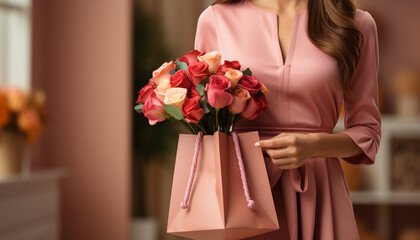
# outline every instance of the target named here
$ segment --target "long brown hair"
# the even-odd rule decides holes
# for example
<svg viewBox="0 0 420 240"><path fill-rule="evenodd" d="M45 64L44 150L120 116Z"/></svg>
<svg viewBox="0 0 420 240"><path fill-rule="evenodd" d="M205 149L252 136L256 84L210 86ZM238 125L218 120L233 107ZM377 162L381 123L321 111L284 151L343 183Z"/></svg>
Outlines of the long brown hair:
<svg viewBox="0 0 420 240"><path fill-rule="evenodd" d="M360 58L361 51L361 47L363 43L363 37L354 19L356 12L356 7L352 0L308 0L308 36L314 45L327 54L333 57L337 61L341 76L341 86L343 90L343 94L347 96L351 93L349 87L349 82L355 70ZM211 5L223 3L230 3L239 2L243 0L216 0Z"/></svg>

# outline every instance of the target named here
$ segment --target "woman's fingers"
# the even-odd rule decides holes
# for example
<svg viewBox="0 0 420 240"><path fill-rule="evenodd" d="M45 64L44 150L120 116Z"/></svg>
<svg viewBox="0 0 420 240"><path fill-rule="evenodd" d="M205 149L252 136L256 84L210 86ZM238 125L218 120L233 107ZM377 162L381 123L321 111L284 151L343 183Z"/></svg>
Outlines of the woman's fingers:
<svg viewBox="0 0 420 240"><path fill-rule="evenodd" d="M257 147L266 148L275 148L286 147L290 145L295 145L296 143L297 137L293 135L286 135L284 136L280 136L265 140L261 140L255 143L256 148Z"/></svg>
<svg viewBox="0 0 420 240"><path fill-rule="evenodd" d="M265 149L265 150L269 156L273 159L277 159L287 157L293 157L297 156L297 148L294 146L288 146L290 147L275 149L270 149L272 148Z"/></svg>
<svg viewBox="0 0 420 240"><path fill-rule="evenodd" d="M288 169L294 169L299 167L299 165L297 164L286 164L284 165L278 165L279 169L287 170Z"/></svg>

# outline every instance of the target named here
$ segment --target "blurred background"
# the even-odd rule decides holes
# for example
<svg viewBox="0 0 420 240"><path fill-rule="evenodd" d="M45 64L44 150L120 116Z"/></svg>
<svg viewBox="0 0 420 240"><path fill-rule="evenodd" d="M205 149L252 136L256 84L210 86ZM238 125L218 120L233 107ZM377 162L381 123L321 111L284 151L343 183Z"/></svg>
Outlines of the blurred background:
<svg viewBox="0 0 420 240"><path fill-rule="evenodd" d="M149 81L152 72L164 62L179 57L193 49L198 16L213 0L78 0L64 1L50 0L0 0L0 239L181 239L165 233L178 133L184 130L166 121L151 127L143 116L133 111L138 91ZM420 29L420 2L416 0L393 1L389 0L359 0L360 8L371 13L378 25L380 56L379 88L382 119L382 139L376 162L373 166L353 166L341 161L351 192L361 239L408 240L420 239ZM343 129L343 111L335 131ZM7 105L11 111L1 111Z"/></svg>

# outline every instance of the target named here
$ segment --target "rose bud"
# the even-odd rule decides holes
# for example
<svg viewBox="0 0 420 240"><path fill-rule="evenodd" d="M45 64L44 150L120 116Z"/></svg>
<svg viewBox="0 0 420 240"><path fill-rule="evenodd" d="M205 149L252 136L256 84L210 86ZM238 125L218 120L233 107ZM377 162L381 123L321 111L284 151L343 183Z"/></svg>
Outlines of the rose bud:
<svg viewBox="0 0 420 240"><path fill-rule="evenodd" d="M189 79L191 80L194 86L195 86L201 82L199 81L201 81L209 75L210 75L209 71L209 67L208 63L203 61L200 61L187 67L187 71Z"/></svg>
<svg viewBox="0 0 420 240"><path fill-rule="evenodd" d="M251 120L261 116L264 111L268 108L268 102L265 97L264 95L260 97L255 96L251 97L248 102L245 109L241 114L244 118Z"/></svg>
<svg viewBox="0 0 420 240"><path fill-rule="evenodd" d="M169 61L171 62L166 62L162 64L159 68L153 71L152 75L153 77L149 80L155 84L155 86L159 85L160 82L164 79L169 79L171 76L170 71L176 69L176 65L172 62L174 61Z"/></svg>
<svg viewBox="0 0 420 240"><path fill-rule="evenodd" d="M239 79L238 86L239 86L247 90L248 90L251 95L252 96L256 95L262 88L262 86L260 82L253 76L244 75L240 80Z"/></svg>
<svg viewBox="0 0 420 240"><path fill-rule="evenodd" d="M182 112L185 117L186 121L196 123L204 116L204 110L205 109L201 108L199 101L201 100L197 97L195 98L191 98L186 100L182 106L181 111L182 109Z"/></svg>
<svg viewBox="0 0 420 240"><path fill-rule="evenodd" d="M154 91L156 94L159 101L164 102L165 96L166 96L166 92L171 88L170 81L168 80L162 80L159 85L154 90Z"/></svg>
<svg viewBox="0 0 420 240"><path fill-rule="evenodd" d="M158 99L156 95L157 94L153 92L147 100L142 108L144 114L147 119L148 117L149 123L150 125L154 125L158 122L164 121L166 119L165 115L165 111L163 107L163 103L161 103Z"/></svg>
<svg viewBox="0 0 420 240"><path fill-rule="evenodd" d="M251 97L248 91L244 89L240 88L238 88L232 91L234 92L232 93L233 97L233 101L231 105L230 104L229 109L232 113L237 114L243 112L247 104L248 99L252 98Z"/></svg>
<svg viewBox="0 0 420 240"><path fill-rule="evenodd" d="M229 79L225 76L213 75L209 77L209 82L210 83L206 84L207 98L210 105L215 108L222 108L231 104L233 100L233 99L232 95L228 92L227 91L231 86Z"/></svg>
<svg viewBox="0 0 420 240"><path fill-rule="evenodd" d="M198 56L199 61L203 61L207 62L209 66L209 70L210 74L215 74L216 71L218 67L221 63L221 55L219 51L213 51L200 56Z"/></svg>
<svg viewBox="0 0 420 240"><path fill-rule="evenodd" d="M143 103L149 98L150 94L154 92L155 87L149 82L150 83L146 85L137 93L139 93L138 98L136 104Z"/></svg>
<svg viewBox="0 0 420 240"><path fill-rule="evenodd" d="M182 105L186 99L187 92L188 90L184 88L170 88L166 93L166 95L164 101L165 104L169 104L179 108L181 108Z"/></svg>
<svg viewBox="0 0 420 240"><path fill-rule="evenodd" d="M185 62L187 65L191 65L196 63L197 61L198 63L198 56L204 54L197 50L192 50L183 56L177 59L177 60L181 62Z"/></svg>
<svg viewBox="0 0 420 240"><path fill-rule="evenodd" d="M171 87L179 87L189 89L191 88L192 84L184 70L178 70L175 74L170 77L170 83Z"/></svg>
<svg viewBox="0 0 420 240"><path fill-rule="evenodd" d="M238 81L242 78L243 74L241 71L235 69L229 68L228 69L225 74L225 75L229 80L231 83L231 89L234 89L237 85Z"/></svg>

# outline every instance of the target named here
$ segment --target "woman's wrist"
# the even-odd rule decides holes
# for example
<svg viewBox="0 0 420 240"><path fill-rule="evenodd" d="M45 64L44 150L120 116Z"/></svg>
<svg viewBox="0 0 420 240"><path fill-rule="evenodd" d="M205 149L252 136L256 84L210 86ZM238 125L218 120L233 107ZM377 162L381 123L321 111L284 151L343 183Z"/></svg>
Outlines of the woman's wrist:
<svg viewBox="0 0 420 240"><path fill-rule="evenodd" d="M319 151L321 147L320 144L322 141L322 134L318 133L308 133L308 136L310 140L311 152L312 152L311 157L316 157L321 155L320 151Z"/></svg>
<svg viewBox="0 0 420 240"><path fill-rule="evenodd" d="M348 135L341 133L308 133L311 144L312 157L344 157L353 156L361 153L362 151L354 142Z"/></svg>

